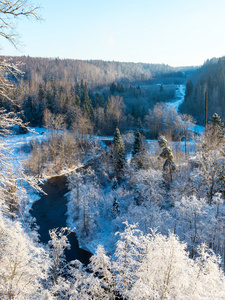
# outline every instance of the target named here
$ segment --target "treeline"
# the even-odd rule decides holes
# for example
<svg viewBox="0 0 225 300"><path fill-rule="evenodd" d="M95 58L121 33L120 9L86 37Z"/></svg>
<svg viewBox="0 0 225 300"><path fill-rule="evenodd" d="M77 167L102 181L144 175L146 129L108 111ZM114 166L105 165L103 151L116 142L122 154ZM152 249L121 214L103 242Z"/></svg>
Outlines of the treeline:
<svg viewBox="0 0 225 300"><path fill-rule="evenodd" d="M44 116L47 111L55 115L61 115L64 120L65 127L71 129L76 127L79 133L86 134L93 133L97 134L112 135L116 127L123 131L129 130L138 127L145 128L147 133L150 128L146 128L146 117L158 102L163 102L174 98L176 86L174 84L176 78L184 79L187 70L182 71L165 65L142 64L113 62L66 60L41 58L19 57L11 58L14 63L21 63L20 68L24 72L16 77L10 73L6 74L7 78L15 84L15 89L9 90L6 97L0 97L0 106L8 111L21 112L23 121L32 126L45 126ZM170 77L172 84L161 84ZM13 102L8 99L15 99Z"/></svg>
<svg viewBox="0 0 225 300"><path fill-rule="evenodd" d="M93 88L83 79L78 81L74 79L74 83L69 80L65 79L59 71L64 68L51 69L51 60L47 60L44 66L45 59L32 59L27 58L27 64L23 65L24 73L21 78L15 78L11 74L7 74L8 79L15 84L15 88L8 90L8 97L0 97L0 106L8 111L21 112L23 121L31 126L45 126L45 115L49 112L55 116L59 115L63 117L64 127L71 129L76 128L79 133L86 134L94 133L108 135L112 135L117 126L120 130L127 130L136 127L141 127L145 126L145 118L156 103L173 98L175 91L175 85L160 86L158 85L128 85L124 82L113 81L110 85L103 88ZM64 66L70 75L70 66L68 63L68 69ZM59 66L67 61L59 61ZM79 70L73 76L80 74ZM57 66L57 59L53 64ZM48 71L49 76L45 76ZM9 99L15 99L13 102Z"/></svg>
<svg viewBox="0 0 225 300"><path fill-rule="evenodd" d="M116 126L122 127L126 119L124 113L124 108L123 99L119 96L112 96L109 94L94 92L88 88L87 84L82 80L74 86L69 83L65 85L60 85L60 82L51 80L44 85L36 81L32 81L30 86L24 81L18 84L10 98L16 99L16 105L7 99L1 99L0 105L10 111L22 112L22 119L31 126L42 126L46 125L45 117L49 112L55 116L59 116L63 117L64 127L71 129L75 127L78 131L86 134L91 132L106 134L112 134Z"/></svg>
<svg viewBox="0 0 225 300"><path fill-rule="evenodd" d="M223 120L225 117L224 105L225 103L225 57L220 57L222 58L208 60L201 68L192 75L187 83L186 94L184 103L180 107L180 111L190 114L197 120L199 124L204 124L205 120L205 92L209 93L208 94L208 116L212 116L215 112L220 115Z"/></svg>
<svg viewBox="0 0 225 300"><path fill-rule="evenodd" d="M51 125L52 129L68 129L79 135L99 134L102 135L112 135L118 126L122 133L139 128L150 138L157 138L159 134L168 134L173 138L180 139L180 133L183 127L183 122L179 117L177 112L173 109L168 109L166 104L162 102L174 98L175 90L174 85L164 87L155 85L145 88L136 87L124 88L122 84L113 84L102 92L95 92L82 80L74 86L68 82L65 86L60 85L60 82L51 80L44 85L33 80L29 86L24 80L19 84L11 92L10 98L16 99L14 103L10 100L6 98L0 98L0 106L9 111L19 112L23 121L33 127L38 126L43 126L47 127ZM109 91L115 86L116 91ZM120 92L117 91L119 86Z"/></svg>
<svg viewBox="0 0 225 300"><path fill-rule="evenodd" d="M67 59L35 58L22 56L22 57L2 57L3 58L12 59L13 62L20 62L23 64L22 69L24 73L23 79L27 81L32 81L34 80L40 83L46 83L51 80L63 81L64 82L69 82L73 85L81 81L81 79L88 83L89 87L103 86L108 85L115 81L133 82L136 81L145 81L156 78L159 78L167 74L170 76L183 76L182 72L178 71L174 68L164 64L127 63L123 62L113 62L97 60L92 60L88 61Z"/></svg>

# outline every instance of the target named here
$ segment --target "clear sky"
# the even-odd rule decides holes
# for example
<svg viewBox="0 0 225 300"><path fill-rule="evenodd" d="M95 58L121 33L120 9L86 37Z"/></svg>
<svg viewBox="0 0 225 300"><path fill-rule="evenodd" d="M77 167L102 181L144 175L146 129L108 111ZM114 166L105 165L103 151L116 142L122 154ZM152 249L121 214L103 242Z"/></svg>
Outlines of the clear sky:
<svg viewBox="0 0 225 300"><path fill-rule="evenodd" d="M7 43L0 41L2 48L1 55L27 55L37 57L52 57L82 59L96 59L132 62L163 63L175 66L202 65L206 59L225 55L225 0L220 0L102 0L41 0L32 2L44 7L39 11L46 21L22 20L18 22L17 30L20 35L23 45L17 50Z"/></svg>

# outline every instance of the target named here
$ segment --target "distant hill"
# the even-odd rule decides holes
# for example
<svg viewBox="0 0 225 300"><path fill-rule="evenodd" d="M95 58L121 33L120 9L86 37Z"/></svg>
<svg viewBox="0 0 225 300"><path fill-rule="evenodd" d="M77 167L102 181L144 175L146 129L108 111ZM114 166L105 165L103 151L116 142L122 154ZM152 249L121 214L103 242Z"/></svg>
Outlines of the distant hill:
<svg viewBox="0 0 225 300"><path fill-rule="evenodd" d="M23 69L24 73L23 80L34 80L45 83L50 80L65 82L65 81L69 81L72 85L78 82L82 79L87 83L89 87L103 86L111 84L113 82L119 81L124 83L139 82L147 81L159 78L173 77L184 78L185 76L185 72L190 72L194 68L174 68L164 64L129 63L104 61L100 60L91 60L87 61L66 59L36 58L21 56L23 57L7 57L16 62L20 61L24 64Z"/></svg>
<svg viewBox="0 0 225 300"><path fill-rule="evenodd" d="M225 120L225 109L224 111L225 103L225 56L220 58L215 58L206 61L204 65L191 75L187 84L185 100L180 107L180 112L191 114L200 124L204 124L205 118L205 92L208 91L208 120L215 112L219 114L222 119Z"/></svg>

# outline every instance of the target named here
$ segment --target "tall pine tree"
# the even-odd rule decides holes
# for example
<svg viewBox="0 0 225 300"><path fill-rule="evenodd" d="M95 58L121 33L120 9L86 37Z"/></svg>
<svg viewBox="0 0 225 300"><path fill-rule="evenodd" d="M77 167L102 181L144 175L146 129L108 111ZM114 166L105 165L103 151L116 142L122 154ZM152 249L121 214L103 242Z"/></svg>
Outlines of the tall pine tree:
<svg viewBox="0 0 225 300"><path fill-rule="evenodd" d="M125 151L120 132L118 128L117 127L114 136L114 138L112 148L112 153L114 169L114 174L117 178L121 178L123 176L123 172L125 164Z"/></svg>
<svg viewBox="0 0 225 300"><path fill-rule="evenodd" d="M133 146L132 154L132 158L131 163L134 163L134 166L140 169L142 168L147 169L150 167L151 163L149 152L149 148L147 143L145 139L141 134L139 130L137 129L135 136L135 140Z"/></svg>
<svg viewBox="0 0 225 300"><path fill-rule="evenodd" d="M84 114L85 112L90 120L93 115L93 109L91 101L89 97L88 92L87 84L85 82L84 91L83 102L83 106Z"/></svg>
<svg viewBox="0 0 225 300"><path fill-rule="evenodd" d="M139 153L140 153L142 146L142 137L139 130L137 129L135 136L135 139L133 147L132 156L134 156Z"/></svg>

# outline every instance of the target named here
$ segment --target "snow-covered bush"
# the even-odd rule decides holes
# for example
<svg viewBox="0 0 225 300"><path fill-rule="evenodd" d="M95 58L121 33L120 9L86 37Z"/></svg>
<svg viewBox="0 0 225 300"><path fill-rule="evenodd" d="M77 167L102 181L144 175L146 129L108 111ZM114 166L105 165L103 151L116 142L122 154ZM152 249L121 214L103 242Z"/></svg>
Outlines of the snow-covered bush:
<svg viewBox="0 0 225 300"><path fill-rule="evenodd" d="M155 232L145 235L138 229L136 225L129 225L127 222L124 232L119 233L120 237L116 245L116 251L112 258L108 257L103 247L99 246L90 263L93 273L87 273L81 264L76 263L76 268L71 269L73 276L68 291L69 299L115 299L115 295L119 294L120 298L136 300L137 299L197 299L222 299L225 292L225 277L219 266L220 261L213 252L209 250L205 244L198 247L197 255L195 259L191 259L186 249L186 244L180 242L177 236L171 233L167 236Z"/></svg>
<svg viewBox="0 0 225 300"><path fill-rule="evenodd" d="M19 300L28 299L41 299L41 296L45 289L43 285L47 281L50 262L49 254L40 246L24 230L19 221L12 221L0 213L0 288L0 299L15 299Z"/></svg>

